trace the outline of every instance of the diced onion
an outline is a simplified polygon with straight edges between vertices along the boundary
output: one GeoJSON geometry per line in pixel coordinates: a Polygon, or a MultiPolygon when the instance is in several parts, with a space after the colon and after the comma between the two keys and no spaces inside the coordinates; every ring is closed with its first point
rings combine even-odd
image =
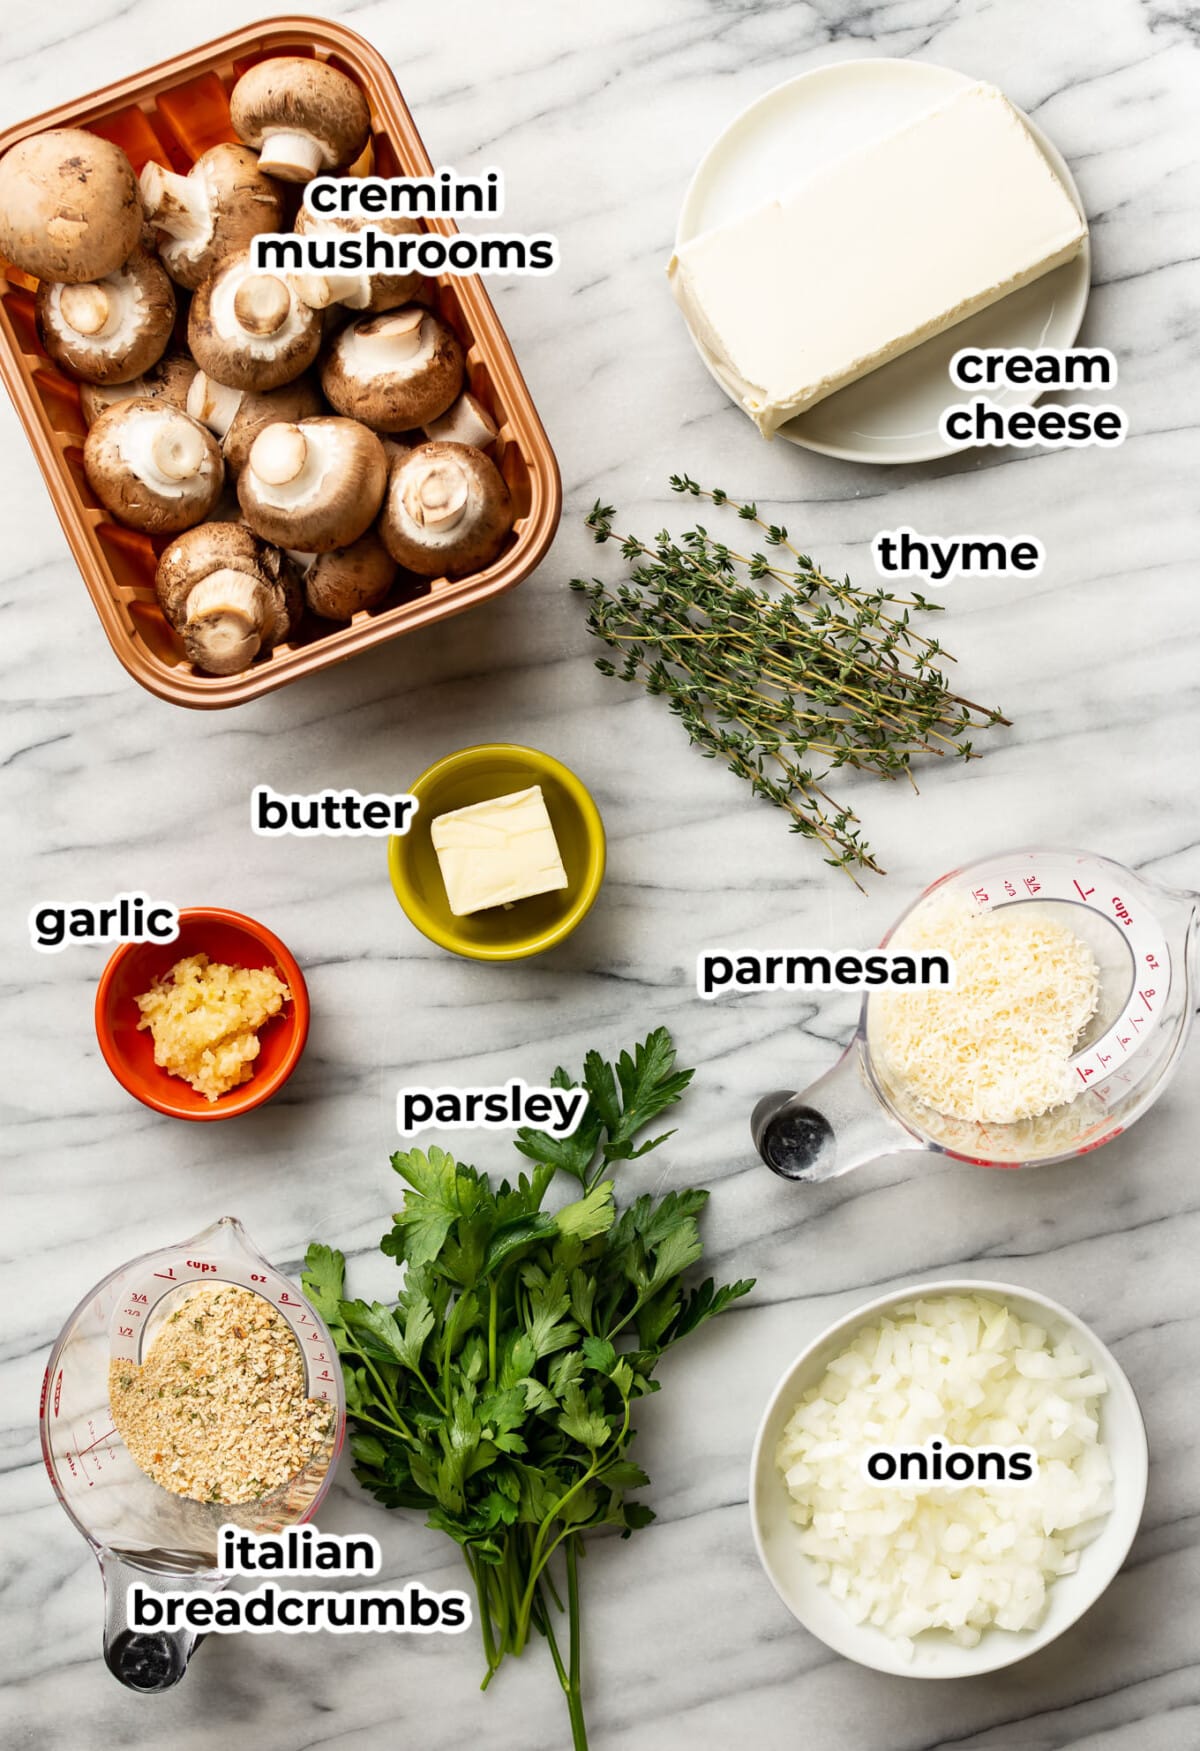
{"type": "Polygon", "coordinates": [[[947,1295],[905,1303],[858,1334],[796,1406],[776,1450],[776,1461],[788,1489],[801,1547],[854,1621],[879,1626],[911,1657],[913,1638],[929,1631],[946,1631],[959,1645],[974,1646],[989,1625],[1017,1633],[1037,1627],[1054,1577],[1075,1570],[1079,1551],[1111,1508],[1111,1467],[1099,1434],[1098,1400],[1108,1384],[1068,1339],[1059,1341],[986,1296],[947,1295]],[[917,1481],[871,1484],[862,1469],[872,1448],[925,1447],[937,1436],[948,1446],[1030,1447],[1039,1461],[1030,1484],[948,1486],[917,1481]]]}

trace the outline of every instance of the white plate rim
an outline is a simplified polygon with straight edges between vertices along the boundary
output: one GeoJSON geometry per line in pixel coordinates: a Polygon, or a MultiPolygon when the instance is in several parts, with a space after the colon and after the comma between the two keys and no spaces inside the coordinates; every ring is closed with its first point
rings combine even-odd
{"type": "MultiPolygon", "coordinates": [[[[719,161],[730,137],[760,109],[777,100],[783,93],[829,74],[854,66],[914,69],[957,76],[965,85],[976,82],[971,76],[935,63],[895,56],[861,56],[828,62],[783,80],[755,98],[728,121],[699,161],[685,191],[678,213],[673,248],[676,252],[705,228],[687,223],[701,184],[713,163],[719,161]]],[[[972,447],[950,448],[940,441],[889,456],[802,435],[789,429],[790,421],[774,434],[792,445],[839,460],[883,466],[902,466],[950,459],[971,452],[972,447]]],[[[1092,280],[1090,224],[1076,260],[1082,267],[1081,285],[1061,336],[1051,344],[1065,348],[1075,345],[1086,313],[1092,280]]],[[[1012,104],[1086,220],[1086,211],[1071,169],[1055,145],[1019,105],[1012,104]]],[[[735,406],[739,405],[684,315],[685,327],[706,370],[735,406]]],[[[1025,398],[1035,404],[1047,391],[1043,389],[1025,398]]],[[[947,405],[951,405],[954,387],[948,383],[947,405]]]]}
{"type": "MultiPolygon", "coordinates": [[[[1093,1329],[1069,1308],[1033,1288],[986,1279],[953,1278],[922,1282],[883,1293],[830,1323],[801,1350],[782,1372],[766,1403],[755,1435],[750,1462],[748,1501],[755,1551],[766,1578],[791,1616],[808,1633],[846,1659],[888,1675],[924,1680],[949,1681],[984,1675],[1015,1664],[1050,1645],[1068,1631],[1098,1602],[1122,1569],[1141,1524],[1148,1489],[1149,1447],[1144,1415],[1127,1373],[1093,1329]],[[874,1650],[869,1638],[861,1651],[829,1641],[818,1628],[801,1617],[779,1583],[766,1550],[756,1499],[767,1431],[784,1392],[795,1392],[788,1382],[813,1354],[843,1332],[847,1337],[888,1308],[902,1302],[952,1294],[977,1294],[1034,1304],[1083,1335],[1106,1373],[1111,1392],[1117,1388],[1125,1398],[1135,1450],[1134,1468],[1127,1477],[1114,1478],[1114,1515],[1119,1509],[1129,1520],[1128,1537],[1120,1543],[1109,1573],[1090,1594],[1084,1595],[1068,1617],[1047,1636],[1044,1624],[1031,1632],[1023,1643],[1016,1634],[1006,1643],[1006,1632],[986,1631],[973,1653],[979,1654],[992,1641],[997,1658],[981,1657],[970,1673],[915,1668],[870,1657],[874,1650]]],[[[861,1628],[846,1615],[847,1643],[856,1638],[861,1628]]],[[[776,1477],[773,1454],[769,1458],[772,1475],[776,1477]]]]}

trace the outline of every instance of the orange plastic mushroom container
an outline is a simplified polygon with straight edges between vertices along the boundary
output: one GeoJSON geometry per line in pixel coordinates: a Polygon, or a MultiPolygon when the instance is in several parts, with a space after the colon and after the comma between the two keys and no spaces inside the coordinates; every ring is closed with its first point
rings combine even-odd
{"type": "MultiPolygon", "coordinates": [[[[379,608],[359,613],[346,625],[331,625],[307,616],[297,635],[234,676],[212,677],[195,668],[158,608],[152,581],[163,539],[155,540],[115,523],[88,488],[81,462],[86,426],[76,385],[54,368],[38,341],[34,317],[35,281],[0,259],[0,372],[29,438],[63,528],[112,648],[128,673],[161,699],[196,709],[237,705],[418,627],[459,613],[518,584],[538,566],[553,539],[561,511],[561,490],[555,457],[485,286],[479,277],[444,276],[436,285],[438,310],[464,343],[470,391],[486,406],[500,429],[494,456],[513,497],[517,517],[506,548],[486,570],[460,579],[405,580],[379,608]]],[[[274,55],[313,56],[327,60],[356,81],[366,94],[372,117],[372,142],[357,168],[381,175],[424,176],[433,168],[393,74],[379,53],[357,34],[329,20],[284,17],[250,25],[72,103],[64,104],[0,134],[0,154],[32,132],[81,126],[122,146],[137,172],[152,158],[184,173],[209,146],[236,138],[229,119],[229,92],[247,66],[274,55]]],[[[426,218],[425,228],[449,236],[458,229],[450,218],[426,218]]]]}

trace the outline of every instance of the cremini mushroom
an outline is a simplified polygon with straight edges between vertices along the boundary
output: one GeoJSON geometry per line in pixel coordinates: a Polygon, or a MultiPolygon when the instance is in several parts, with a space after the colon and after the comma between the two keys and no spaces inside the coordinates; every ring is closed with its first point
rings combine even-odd
{"type": "Polygon", "coordinates": [[[0,161],[0,252],[21,271],[42,280],[74,284],[102,280],[119,269],[139,244],[143,218],[136,177],[125,153],[109,141],[80,129],[61,129],[33,135],[14,144],[0,161]]]}
{"type": "Polygon", "coordinates": [[[188,322],[188,343],[199,368],[218,383],[232,389],[263,390],[276,388],[297,378],[314,361],[321,343],[321,317],[296,296],[283,278],[256,269],[248,251],[230,256],[193,295],[188,322]]]}
{"type": "Polygon", "coordinates": [[[452,442],[470,445],[479,449],[487,449],[497,438],[497,427],[491,416],[476,397],[468,391],[462,394],[445,413],[433,420],[426,422],[423,428],[428,440],[438,442],[452,442]]]}
{"type": "Polygon", "coordinates": [[[170,350],[140,376],[118,384],[98,385],[84,382],[80,387],[80,403],[86,422],[90,426],[105,409],[119,402],[134,399],[162,400],[186,412],[189,388],[197,373],[195,362],[183,350],[170,350]]]}
{"type": "Polygon", "coordinates": [[[267,425],[255,440],[238,481],[238,494],[243,516],[251,528],[266,539],[286,548],[321,553],[352,544],[367,530],[379,511],[387,482],[387,464],[381,441],[357,421],[325,417],[267,425]]]}
{"type": "Polygon", "coordinates": [[[463,384],[464,364],[462,348],[455,334],[438,316],[414,303],[393,311],[360,319],[343,328],[331,345],[322,367],[322,386],[329,402],[339,413],[358,419],[379,432],[392,433],[418,429],[446,412],[458,396],[463,384]]]}
{"type": "Polygon", "coordinates": [[[376,607],[386,598],[396,579],[397,567],[375,530],[371,529],[352,544],[320,554],[289,550],[289,556],[300,570],[305,599],[310,610],[321,618],[337,621],[349,620],[358,612],[376,607]]]}
{"type": "Polygon", "coordinates": [[[156,569],[155,588],[164,615],[182,638],[189,659],[207,672],[223,676],[244,671],[261,651],[268,651],[294,633],[304,608],[297,576],[285,555],[241,524],[215,521],[184,533],[164,550],[156,569]]]}
{"type": "Polygon", "coordinates": [[[231,124],[243,142],[259,150],[261,170],[288,182],[306,182],[320,172],[344,169],[362,154],[370,138],[370,113],[363,91],[346,75],[320,60],[283,56],[259,62],[242,75],[230,96],[231,124]]]}
{"type": "Polygon", "coordinates": [[[398,564],[423,577],[460,576],[487,567],[497,556],[513,523],[513,509],[508,489],[493,462],[476,447],[450,442],[432,442],[418,446],[393,465],[379,529],[387,549],[398,564]]]}
{"type": "Polygon", "coordinates": [[[260,171],[257,155],[246,146],[223,142],[202,153],[185,177],[153,161],[146,164],[138,181],[147,220],[160,233],[159,252],[169,275],[186,288],[195,289],[207,279],[229,254],[246,249],[257,234],[281,230],[282,221],[282,191],[277,183],[260,171]]]}
{"type": "Polygon", "coordinates": [[[100,280],[82,283],[41,282],[36,299],[36,316],[39,334],[49,358],[76,376],[94,384],[121,383],[137,378],[160,359],[170,340],[175,318],[174,286],[157,260],[138,248],[120,268],[100,280]]]}
{"type": "Polygon", "coordinates": [[[210,514],[221,493],[224,469],[216,441],[202,425],[164,400],[138,399],[118,402],[99,415],[88,432],[83,451],[84,468],[91,490],[120,522],[149,534],[171,534],[193,527],[210,514]]]}
{"type": "Polygon", "coordinates": [[[365,265],[350,269],[338,268],[339,238],[359,232],[367,225],[389,236],[419,235],[421,228],[418,219],[402,215],[384,215],[370,219],[356,215],[318,216],[302,205],[295,220],[295,233],[317,240],[314,244],[321,266],[288,275],[296,291],[305,303],[320,310],[338,304],[349,310],[386,311],[409,302],[422,281],[421,272],[389,273],[372,270],[365,265]]]}
{"type": "Polygon", "coordinates": [[[325,410],[325,404],[314,376],[310,372],[274,390],[260,391],[230,389],[217,383],[204,372],[197,371],[193,378],[187,400],[187,411],[209,428],[219,440],[228,473],[235,478],[245,465],[251,446],[262,429],[278,421],[298,421],[321,415],[325,410]]]}

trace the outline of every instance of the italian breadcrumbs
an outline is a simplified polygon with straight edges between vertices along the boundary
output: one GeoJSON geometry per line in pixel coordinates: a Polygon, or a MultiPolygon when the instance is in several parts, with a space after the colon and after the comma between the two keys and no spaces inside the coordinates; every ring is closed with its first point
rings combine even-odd
{"type": "Polygon", "coordinates": [[[263,1297],[240,1286],[204,1287],[188,1297],[164,1322],[141,1365],[115,1359],[110,1366],[109,1395],[115,1425],[137,1465],[166,1490],[192,1499],[231,1504],[256,1499],[296,1477],[325,1444],[331,1425],[331,1408],[322,1400],[305,1397],[305,1372],[300,1349],[288,1323],[263,1297]]]}

